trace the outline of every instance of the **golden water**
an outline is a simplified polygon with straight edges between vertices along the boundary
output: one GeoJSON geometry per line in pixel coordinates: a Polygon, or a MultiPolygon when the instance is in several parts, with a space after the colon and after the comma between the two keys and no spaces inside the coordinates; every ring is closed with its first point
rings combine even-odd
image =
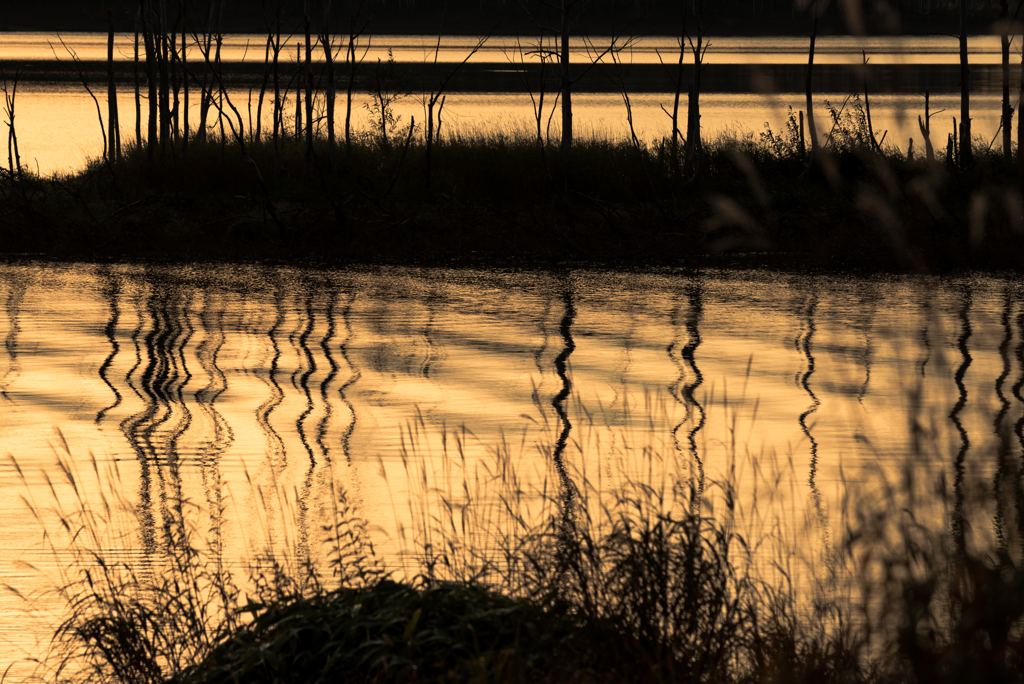
{"type": "MultiPolygon", "coordinates": [[[[456,491],[459,477],[485,474],[500,449],[512,457],[527,489],[542,489],[557,455],[575,478],[661,477],[644,465],[653,452],[664,470],[709,483],[727,478],[734,462],[741,504],[778,508],[760,513],[798,522],[811,513],[827,528],[837,527],[845,488],[897,477],[910,458],[919,472],[946,473],[953,484],[975,476],[992,483],[999,466],[991,448],[998,429],[1008,430],[1017,456],[1024,417],[1024,292],[1017,281],[993,276],[962,279],[820,276],[757,271],[619,273],[594,271],[530,272],[395,268],[311,270],[249,266],[54,265],[25,263],[0,266],[0,452],[13,456],[26,476],[24,483],[6,459],[0,466],[0,581],[30,592],[42,590],[59,563],[47,552],[38,522],[25,514],[22,495],[44,506],[62,453],[75,464],[87,499],[98,501],[92,458],[101,474],[117,466],[120,493],[140,515],[106,551],[127,562],[142,564],[161,550],[156,539],[163,504],[182,493],[223,533],[231,562],[242,563],[249,542],[285,532],[285,512],[265,510],[255,488],[288,491],[307,531],[320,529],[332,481],[368,522],[381,552],[395,564],[413,520],[408,503],[424,485],[456,491]],[[782,499],[753,501],[754,466],[780,471],[782,499]],[[935,449],[915,453],[910,424],[919,417],[935,449]]],[[[15,596],[1,594],[0,666],[19,661],[8,678],[20,682],[30,667],[19,660],[49,638],[47,616],[27,617],[15,596]]],[[[72,491],[59,485],[55,495],[71,507],[72,491]]]]}

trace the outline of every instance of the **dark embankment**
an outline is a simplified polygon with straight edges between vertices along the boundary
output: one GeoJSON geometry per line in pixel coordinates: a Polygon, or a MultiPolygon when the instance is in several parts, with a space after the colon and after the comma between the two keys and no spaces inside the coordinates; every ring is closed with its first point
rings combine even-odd
{"type": "MultiPolygon", "coordinates": [[[[534,35],[538,29],[537,18],[546,21],[544,14],[559,3],[507,2],[500,0],[420,0],[416,2],[385,2],[381,0],[352,0],[332,3],[339,17],[357,6],[371,21],[368,29],[377,34],[415,34],[438,31],[451,34],[485,34],[493,31],[510,35],[534,35]]],[[[826,6],[818,28],[821,34],[919,35],[953,33],[958,23],[956,3],[882,3],[855,5],[856,26],[850,27],[851,14],[835,3],[826,6]]],[[[107,31],[107,7],[113,9],[117,30],[132,30],[139,5],[138,0],[111,0],[101,3],[72,0],[52,0],[34,3],[11,3],[0,16],[0,31],[107,31]]],[[[575,31],[597,35],[623,31],[638,35],[679,35],[681,29],[680,4],[674,1],[588,0],[585,11],[574,24],[575,31]]],[[[713,20],[716,35],[806,35],[811,23],[804,10],[789,2],[744,2],[734,0],[718,7],[706,17],[713,20]]],[[[271,24],[277,6],[283,6],[288,16],[301,11],[294,2],[257,0],[204,0],[181,3],[194,18],[195,24],[205,24],[211,3],[215,8],[223,4],[222,27],[228,33],[261,33],[271,24]]],[[[997,13],[990,4],[970,3],[968,19],[972,34],[990,33],[997,13]]],[[[169,4],[171,16],[177,12],[178,1],[169,4]]]]}
{"type": "Polygon", "coordinates": [[[940,149],[933,162],[895,150],[872,151],[854,121],[839,122],[813,162],[802,152],[795,127],[785,135],[707,143],[688,173],[667,142],[656,146],[598,140],[577,140],[568,159],[553,143],[542,147],[526,132],[493,133],[485,137],[441,137],[432,147],[430,165],[417,123],[411,135],[406,121],[387,139],[353,136],[350,162],[339,140],[333,174],[327,142],[317,139],[308,168],[300,141],[282,137],[276,157],[271,141],[248,141],[244,156],[236,142],[210,138],[156,148],[150,165],[145,149],[129,146],[123,158],[93,163],[79,174],[46,179],[4,170],[0,176],[0,236],[4,252],[73,259],[247,259],[446,262],[459,259],[511,261],[586,260],[628,264],[685,263],[710,257],[751,252],[807,263],[933,272],[967,267],[1017,268],[1024,254],[1021,172],[999,154],[978,147],[973,165],[961,168],[940,149]]]}

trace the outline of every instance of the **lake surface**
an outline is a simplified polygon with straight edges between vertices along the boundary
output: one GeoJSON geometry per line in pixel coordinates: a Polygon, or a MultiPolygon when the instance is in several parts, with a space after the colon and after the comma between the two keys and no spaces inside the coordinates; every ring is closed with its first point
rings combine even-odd
{"type": "MultiPolygon", "coordinates": [[[[22,496],[46,511],[55,496],[70,511],[79,496],[99,507],[103,491],[115,490],[134,510],[103,553],[141,567],[160,554],[158,527],[167,501],[180,494],[191,500],[196,523],[223,536],[228,561],[240,566],[262,539],[291,539],[293,552],[318,556],[317,533],[338,491],[369,524],[379,551],[397,567],[408,563],[415,512],[431,491],[480,514],[499,503],[485,486],[502,462],[515,470],[525,498],[566,485],[562,473],[581,487],[584,478],[607,490],[628,479],[656,483],[668,475],[706,486],[732,478],[742,508],[799,530],[813,519],[811,542],[822,545],[842,528],[845,495],[884,496],[880,482],[897,482],[908,466],[922,477],[945,475],[957,494],[974,481],[990,488],[1001,483],[1000,432],[1014,459],[1024,454],[1024,288],[1016,278],[853,277],[760,271],[534,272],[366,267],[334,270],[215,265],[165,266],[24,263],[0,266],[0,451],[16,459],[0,461],[0,581],[30,594],[46,589],[61,561],[46,550],[39,521],[26,514],[22,496]],[[79,495],[61,481],[57,458],[73,464],[79,495]],[[268,505],[267,491],[284,491],[291,504],[268,505]],[[464,478],[475,492],[470,506],[460,488],[464,478]]],[[[17,661],[7,680],[22,682],[31,668],[19,660],[47,641],[57,603],[43,595],[29,616],[16,596],[0,593],[0,668],[17,661]]],[[[993,522],[979,519],[972,531],[988,535],[993,522]]],[[[57,525],[55,512],[43,514],[43,524],[57,525]]]]}
{"type": "MultiPolygon", "coordinates": [[[[917,150],[923,149],[916,116],[924,114],[924,90],[932,92],[932,141],[941,147],[953,129],[952,116],[959,116],[957,40],[949,35],[899,38],[820,37],[816,46],[815,103],[821,136],[827,135],[825,100],[840,108],[852,92],[862,92],[865,78],[870,89],[874,130],[905,150],[912,136],[917,150]],[[866,55],[870,67],[861,67],[866,55]]],[[[57,36],[37,33],[0,33],[0,71],[9,79],[21,67],[16,123],[22,156],[29,166],[45,174],[82,168],[87,158],[99,156],[104,148],[95,105],[80,83],[57,36]]],[[[797,37],[712,37],[702,78],[702,129],[704,137],[759,135],[767,123],[776,134],[784,127],[788,109],[804,109],[803,84],[808,39],[797,37]]],[[[664,38],[640,38],[619,54],[618,67],[605,58],[602,67],[583,73],[585,65],[610,42],[607,37],[593,37],[588,45],[579,40],[572,58],[583,78],[575,85],[574,114],[581,133],[628,139],[627,111],[617,88],[624,82],[631,96],[635,129],[639,138],[651,142],[670,134],[670,120],[661,107],[671,110],[674,85],[662,62],[674,65],[678,57],[678,42],[664,38]]],[[[448,131],[532,130],[534,109],[528,89],[539,90],[538,63],[531,40],[498,36],[490,39],[450,83],[444,113],[448,131]]],[[[418,84],[395,106],[404,123],[425,121],[422,93],[470,53],[476,40],[459,36],[419,36],[369,36],[360,52],[365,69],[391,54],[418,84]],[[431,67],[436,46],[438,68],[431,67]]],[[[1000,117],[999,37],[971,36],[973,131],[987,145],[996,138],[1000,117]]],[[[265,36],[227,36],[222,54],[233,100],[242,111],[256,108],[264,60],[265,36]]],[[[80,59],[105,112],[105,34],[68,34],[61,37],[80,59]]],[[[117,36],[116,58],[120,75],[119,106],[124,137],[134,132],[130,69],[135,36],[124,34],[117,36]]],[[[358,91],[353,106],[356,130],[366,130],[366,93],[358,91]]],[[[295,71],[295,39],[282,50],[282,68],[288,80],[295,71]]],[[[1013,47],[1011,83],[1019,84],[1019,57],[1013,47]]],[[[549,82],[546,108],[553,106],[555,85],[549,82]]],[[[198,64],[201,53],[192,46],[188,59],[198,64]]],[[[195,96],[190,107],[192,120],[199,120],[195,96]]],[[[685,53],[684,69],[692,69],[692,55],[685,53]]],[[[555,114],[551,134],[557,138],[559,117],[555,114]]],[[[6,141],[8,125],[3,117],[0,134],[6,141]]]]}

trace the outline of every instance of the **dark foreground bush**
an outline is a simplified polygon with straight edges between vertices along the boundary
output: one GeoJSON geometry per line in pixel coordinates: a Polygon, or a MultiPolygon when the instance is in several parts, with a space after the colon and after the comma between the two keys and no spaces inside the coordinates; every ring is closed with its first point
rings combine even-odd
{"type": "Polygon", "coordinates": [[[215,648],[204,661],[173,677],[174,682],[195,684],[281,682],[307,683],[393,681],[530,681],[534,682],[603,681],[623,664],[612,662],[607,653],[619,650],[609,641],[610,651],[602,648],[602,641],[587,637],[570,615],[549,610],[534,602],[513,599],[471,584],[439,583],[419,589],[384,579],[377,584],[361,589],[338,589],[309,597],[299,597],[269,605],[250,605],[255,619],[215,648]]]}

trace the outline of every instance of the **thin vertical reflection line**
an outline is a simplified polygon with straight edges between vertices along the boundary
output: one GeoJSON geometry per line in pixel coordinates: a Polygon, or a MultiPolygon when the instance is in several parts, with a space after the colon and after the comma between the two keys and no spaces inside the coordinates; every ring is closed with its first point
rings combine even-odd
{"type": "Polygon", "coordinates": [[[962,554],[965,549],[965,529],[963,517],[964,492],[963,485],[965,468],[964,463],[970,447],[969,437],[959,417],[968,400],[968,392],[964,383],[966,373],[973,360],[969,352],[968,343],[972,333],[969,315],[972,302],[972,294],[969,284],[964,284],[962,288],[962,303],[959,313],[961,324],[961,332],[957,344],[962,360],[955,374],[954,379],[958,392],[958,399],[948,417],[960,436],[961,444],[954,462],[954,509],[952,515],[952,530],[958,551],[962,554]]]}
{"type": "Polygon", "coordinates": [[[102,290],[102,296],[109,309],[109,316],[104,329],[104,334],[110,347],[110,352],[101,365],[98,372],[101,379],[114,395],[114,402],[97,412],[94,423],[99,426],[106,414],[121,405],[122,395],[109,378],[107,374],[118,354],[120,349],[116,334],[120,316],[120,311],[118,302],[121,292],[120,279],[110,273],[108,269],[103,269],[102,275],[104,283],[102,290]]]}
{"type": "Polygon", "coordinates": [[[1010,466],[1009,459],[1009,443],[1004,425],[1011,403],[1004,391],[1004,384],[1011,371],[1010,345],[1013,338],[1013,330],[1011,314],[1013,303],[1010,288],[1005,286],[1003,296],[1003,305],[1000,320],[1004,334],[999,346],[998,351],[1002,365],[1002,370],[995,383],[995,391],[1000,403],[1000,408],[993,420],[993,429],[998,446],[996,468],[993,478],[993,492],[996,508],[994,519],[995,532],[1001,551],[1006,552],[1010,546],[1005,528],[1006,520],[1006,507],[1002,489],[1004,479],[1011,478],[1015,481],[1015,497],[1019,507],[1021,492],[1017,469],[1010,466]]]}
{"type": "Polygon", "coordinates": [[[426,349],[421,367],[422,376],[429,379],[433,366],[435,358],[435,351],[438,347],[433,337],[433,330],[436,313],[436,304],[439,299],[437,293],[431,292],[425,298],[425,303],[427,310],[427,320],[422,331],[422,335],[426,345],[426,349]]]}
{"type": "Polygon", "coordinates": [[[8,333],[5,339],[5,347],[9,361],[8,367],[0,381],[0,396],[9,401],[8,389],[20,370],[20,363],[18,359],[18,340],[21,329],[20,318],[21,308],[27,289],[27,284],[24,278],[19,275],[14,275],[9,277],[10,290],[5,305],[6,314],[8,319],[8,333]]]}
{"type": "Polygon", "coordinates": [[[315,313],[313,309],[312,294],[307,290],[305,294],[302,314],[305,321],[300,323],[301,331],[297,338],[298,349],[300,356],[304,361],[305,368],[297,369],[293,378],[293,386],[304,394],[307,405],[296,420],[296,429],[301,442],[307,453],[312,467],[316,465],[316,458],[305,429],[305,422],[314,410],[313,396],[310,388],[309,379],[317,370],[316,362],[308,343],[311,334],[315,324],[315,313]]]}
{"type": "Polygon", "coordinates": [[[340,354],[350,369],[350,377],[339,388],[338,393],[341,400],[350,412],[351,418],[342,435],[341,441],[343,452],[347,462],[351,463],[350,441],[357,424],[357,414],[354,406],[347,396],[347,391],[361,378],[361,373],[349,355],[349,351],[352,341],[353,335],[351,322],[352,308],[357,295],[354,288],[350,293],[341,313],[345,333],[345,337],[339,346],[340,354]]]}
{"type": "Polygon", "coordinates": [[[306,400],[306,406],[296,420],[296,432],[308,456],[309,463],[296,503],[298,512],[297,516],[298,548],[300,554],[306,562],[310,562],[312,550],[310,543],[309,516],[310,498],[317,461],[305,429],[305,422],[314,410],[314,401],[309,381],[317,368],[315,359],[309,345],[309,339],[315,326],[315,313],[313,303],[314,294],[310,283],[304,283],[298,335],[292,337],[302,360],[292,377],[292,386],[302,392],[306,400]]]}
{"type": "Polygon", "coordinates": [[[818,444],[807,422],[810,416],[816,413],[821,404],[811,387],[811,379],[816,369],[815,359],[813,351],[813,338],[816,332],[816,312],[818,304],[818,292],[812,289],[804,314],[803,330],[796,340],[796,347],[806,362],[804,373],[800,376],[800,385],[812,402],[799,416],[798,421],[801,429],[810,442],[810,465],[808,482],[819,523],[824,528],[827,521],[817,481],[819,455],[818,444]]]}
{"type": "Polygon", "coordinates": [[[576,496],[576,487],[569,475],[564,462],[564,454],[572,426],[565,404],[571,394],[573,385],[568,373],[568,359],[576,348],[572,335],[572,327],[577,313],[571,283],[567,282],[562,294],[564,312],[559,326],[563,347],[554,362],[556,372],[563,385],[551,402],[559,420],[560,429],[553,452],[553,460],[562,485],[563,509],[563,523],[570,527],[574,520],[574,508],[576,496]]]}
{"type": "Polygon", "coordinates": [[[226,376],[219,366],[219,355],[226,341],[223,300],[214,297],[211,292],[206,292],[199,319],[204,337],[196,352],[197,359],[209,378],[207,385],[195,392],[195,400],[200,410],[204,412],[210,420],[213,428],[213,435],[200,451],[200,472],[209,508],[211,544],[219,554],[223,546],[222,528],[223,523],[224,498],[220,470],[220,456],[234,441],[234,432],[216,406],[216,401],[227,388],[226,376]],[[215,313],[210,310],[216,307],[215,313]]]}
{"type": "Polygon", "coordinates": [[[674,446],[678,460],[678,466],[681,473],[685,460],[684,449],[679,435],[683,427],[691,416],[691,411],[685,400],[681,389],[686,381],[687,369],[681,353],[677,353],[684,345],[680,329],[681,304],[677,301],[670,314],[669,321],[674,336],[665,351],[676,369],[677,375],[668,385],[667,390],[674,401],[685,409],[686,413],[680,421],[674,425],[671,432],[674,446]]]}
{"type": "MultiPolygon", "coordinates": [[[[1024,310],[1016,318],[1018,334],[1018,343],[1015,350],[1020,374],[1017,379],[1012,388],[1012,393],[1019,403],[1024,404],[1024,362],[1024,310]]],[[[1014,430],[1021,448],[1021,456],[1024,460],[1024,412],[1015,423],[1014,430]]]]}
{"type": "Polygon", "coordinates": [[[149,286],[144,280],[140,284],[142,291],[132,299],[138,322],[131,335],[136,358],[135,362],[126,376],[126,383],[143,403],[142,410],[124,418],[118,426],[139,462],[140,472],[138,515],[140,519],[140,533],[143,547],[149,554],[156,551],[156,520],[152,495],[153,485],[152,469],[155,465],[143,436],[142,426],[152,418],[156,410],[156,401],[148,381],[155,361],[152,346],[156,331],[155,322],[150,314],[149,300],[152,295],[147,290],[149,286]],[[137,383],[132,379],[138,374],[137,383]]]}
{"type": "Polygon", "coordinates": [[[189,303],[193,298],[177,290],[177,295],[170,304],[179,334],[175,336],[172,347],[168,351],[168,355],[172,362],[171,367],[172,374],[169,380],[170,405],[180,416],[171,429],[166,448],[171,465],[177,498],[182,496],[180,470],[184,457],[181,451],[181,440],[192,425],[192,414],[187,403],[184,399],[185,390],[192,378],[186,359],[186,352],[195,332],[192,322],[189,303]]]}
{"type": "Polygon", "coordinates": [[[287,454],[283,440],[271,424],[270,417],[274,410],[283,402],[284,393],[277,379],[282,353],[277,338],[285,319],[285,312],[284,299],[279,282],[274,288],[273,297],[273,303],[275,311],[275,319],[273,324],[267,332],[271,348],[271,357],[266,383],[270,392],[270,397],[259,406],[256,411],[257,421],[265,435],[269,452],[274,458],[273,467],[283,467],[287,462],[287,454]]]}
{"type": "Polygon", "coordinates": [[[874,321],[877,308],[877,298],[876,293],[872,292],[868,295],[869,303],[864,321],[861,327],[864,339],[864,346],[861,354],[865,375],[864,380],[859,390],[857,398],[858,402],[862,404],[870,386],[874,347],[872,333],[872,326],[874,321]]]}
{"type": "Polygon", "coordinates": [[[546,298],[543,312],[538,320],[537,327],[542,339],[541,345],[533,353],[535,367],[542,378],[546,370],[543,364],[543,357],[547,350],[549,343],[549,334],[547,325],[550,315],[552,306],[552,302],[551,298],[546,298]]]}
{"type": "Polygon", "coordinates": [[[316,443],[325,461],[330,462],[330,449],[327,443],[326,438],[333,413],[332,406],[329,396],[329,389],[331,384],[337,376],[339,367],[331,351],[331,344],[336,334],[336,323],[335,318],[338,295],[336,290],[332,287],[328,289],[326,317],[327,325],[325,333],[320,343],[321,348],[329,367],[329,371],[320,385],[320,393],[323,406],[323,414],[317,425],[316,434],[316,443]]]}
{"type": "Polygon", "coordinates": [[[925,298],[922,303],[922,315],[924,322],[920,334],[921,341],[922,345],[925,350],[925,354],[919,365],[919,373],[923,378],[926,374],[926,367],[930,360],[931,356],[931,346],[929,329],[932,313],[931,303],[929,299],[925,298]]]}
{"type": "MultiPolygon", "coordinates": [[[[1024,309],[1016,318],[1018,341],[1015,351],[1018,367],[1019,376],[1012,388],[1013,395],[1019,403],[1024,404],[1024,396],[1021,391],[1024,387],[1024,309]]],[[[1024,414],[1023,412],[1013,426],[1013,431],[1017,438],[1020,449],[1020,459],[1018,463],[1018,472],[1024,471],[1024,414]]],[[[1017,511],[1018,533],[1021,539],[1024,540],[1024,491],[1017,489],[1017,511]]],[[[1021,485],[1019,474],[1016,482],[1021,485]]]]}
{"type": "Polygon", "coordinates": [[[704,427],[706,419],[705,409],[696,398],[696,392],[702,386],[704,378],[696,363],[696,352],[702,342],[699,328],[703,315],[703,295],[701,287],[697,284],[692,284],[687,287],[688,309],[685,323],[689,339],[681,351],[681,356],[695,380],[684,384],[682,393],[687,405],[687,419],[692,422],[692,414],[695,409],[699,417],[688,431],[687,437],[692,464],[697,465],[696,490],[695,500],[698,506],[703,497],[705,482],[704,465],[698,453],[696,435],[704,427]]]}

